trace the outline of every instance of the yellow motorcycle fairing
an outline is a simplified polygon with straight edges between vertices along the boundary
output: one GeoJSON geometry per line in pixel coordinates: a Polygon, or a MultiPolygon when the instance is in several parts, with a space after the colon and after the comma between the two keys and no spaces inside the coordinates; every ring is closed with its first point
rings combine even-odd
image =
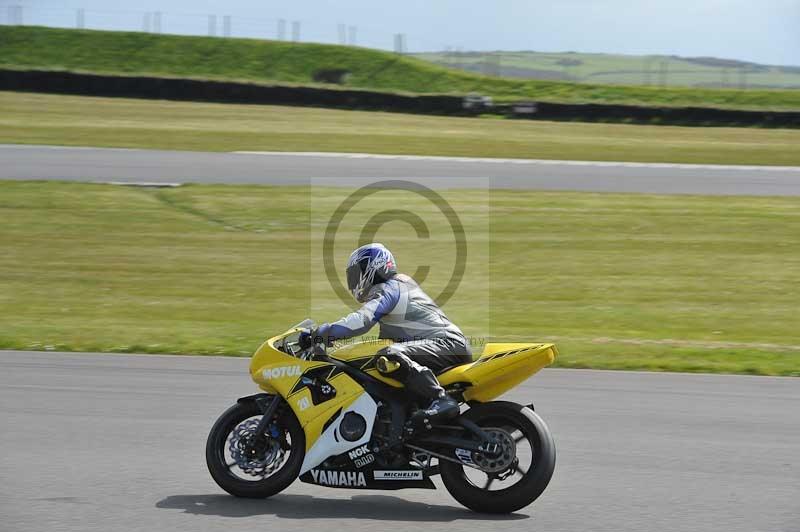
{"type": "Polygon", "coordinates": [[[469,386],[463,392],[464,400],[486,402],[498,397],[527,379],[541,369],[553,363],[558,352],[555,344],[503,343],[487,343],[479,358],[474,362],[458,366],[446,371],[438,376],[440,383],[446,387],[459,383],[469,386]]]}
{"type": "MultiPolygon", "coordinates": [[[[438,380],[445,387],[458,383],[468,385],[463,395],[466,400],[474,400],[484,402],[494,399],[522,382],[541,369],[552,364],[558,352],[555,344],[541,343],[488,343],[479,357],[473,362],[451,368],[438,376],[438,380]]],[[[375,352],[393,342],[387,340],[354,343],[340,348],[329,354],[333,358],[343,361],[396,388],[404,387],[401,383],[378,372],[375,366],[375,352]]]]}
{"type": "Polygon", "coordinates": [[[251,378],[265,392],[279,395],[284,398],[296,416],[306,435],[306,452],[310,449],[319,438],[328,422],[334,414],[345,409],[353,403],[364,393],[364,388],[335,365],[318,361],[309,361],[294,357],[277,349],[274,343],[293,333],[300,332],[296,329],[270,339],[263,343],[252,357],[250,367],[251,378]],[[322,402],[314,400],[309,387],[303,384],[303,376],[311,376],[324,379],[335,389],[335,396],[322,402]]]}
{"type": "Polygon", "coordinates": [[[346,363],[395,388],[403,388],[403,383],[382,374],[376,369],[376,354],[380,349],[393,344],[391,340],[372,340],[344,345],[329,353],[330,357],[346,363]]]}

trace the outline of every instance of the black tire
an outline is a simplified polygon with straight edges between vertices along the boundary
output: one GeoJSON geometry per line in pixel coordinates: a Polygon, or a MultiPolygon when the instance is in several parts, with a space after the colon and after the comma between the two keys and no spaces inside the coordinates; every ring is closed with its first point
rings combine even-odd
{"type": "Polygon", "coordinates": [[[555,468],[555,446],[551,433],[543,420],[529,408],[513,403],[500,401],[481,404],[463,413],[466,418],[483,427],[498,426],[499,420],[516,427],[529,441],[533,450],[532,464],[517,483],[506,489],[491,491],[476,486],[465,476],[465,466],[454,462],[440,460],[440,469],[443,482],[449,493],[461,504],[474,511],[484,513],[511,513],[527,506],[539,497],[548,485],[555,468]]]}
{"type": "Polygon", "coordinates": [[[262,480],[249,481],[241,479],[234,475],[226,464],[225,453],[228,437],[233,429],[241,422],[255,416],[260,416],[261,412],[255,402],[249,401],[236,404],[223,413],[213,426],[208,436],[206,448],[206,460],[209,471],[213,479],[223,490],[236,497],[253,498],[266,498],[276,494],[288,487],[298,476],[305,454],[305,438],[303,430],[293,413],[289,411],[281,415],[278,420],[281,427],[289,433],[291,440],[291,452],[282,467],[262,480]]]}

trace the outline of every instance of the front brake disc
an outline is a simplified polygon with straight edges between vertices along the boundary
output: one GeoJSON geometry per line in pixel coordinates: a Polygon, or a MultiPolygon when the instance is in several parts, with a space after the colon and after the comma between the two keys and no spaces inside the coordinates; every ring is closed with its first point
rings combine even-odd
{"type": "Polygon", "coordinates": [[[258,436],[254,433],[259,424],[258,419],[250,419],[238,425],[234,430],[228,446],[229,451],[237,466],[245,473],[252,476],[265,477],[276,471],[282,465],[286,451],[282,447],[279,440],[266,436],[265,447],[258,452],[253,452],[253,442],[258,436]]]}

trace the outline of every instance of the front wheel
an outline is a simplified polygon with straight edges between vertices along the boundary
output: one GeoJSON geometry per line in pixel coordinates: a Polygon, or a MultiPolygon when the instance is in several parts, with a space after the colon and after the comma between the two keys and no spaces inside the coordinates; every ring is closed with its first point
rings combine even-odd
{"type": "Polygon", "coordinates": [[[490,513],[511,513],[530,504],[542,494],[551,479],[555,465],[555,447],[553,439],[547,426],[539,416],[529,408],[511,402],[492,402],[479,405],[467,411],[464,416],[482,428],[498,446],[499,453],[490,455],[462,450],[456,452],[463,464],[440,460],[440,469],[443,482],[449,493],[461,504],[477,512],[490,513]]]}
{"type": "Polygon", "coordinates": [[[305,454],[305,439],[303,430],[293,413],[286,408],[279,410],[263,434],[255,434],[262,414],[256,403],[249,401],[236,404],[223,413],[213,426],[208,436],[206,448],[206,461],[211,476],[222,489],[234,496],[250,498],[266,498],[283,490],[293,482],[300,471],[305,454]]]}

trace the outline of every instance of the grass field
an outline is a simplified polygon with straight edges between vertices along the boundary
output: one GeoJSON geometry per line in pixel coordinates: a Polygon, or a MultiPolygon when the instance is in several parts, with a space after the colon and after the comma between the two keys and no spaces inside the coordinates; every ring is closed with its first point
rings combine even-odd
{"type": "Polygon", "coordinates": [[[465,93],[473,91],[492,96],[499,101],[526,99],[565,102],[593,102],[680,106],[712,106],[747,109],[800,109],[800,90],[749,90],[645,87],[560,82],[490,77],[442,67],[420,59],[365,48],[263,40],[161,35],[145,33],[71,30],[36,27],[0,27],[0,67],[68,70],[113,74],[148,74],[152,75],[302,84],[312,84],[315,72],[325,69],[343,69],[351,73],[346,84],[352,87],[418,93],[465,93]]]}
{"type": "Polygon", "coordinates": [[[0,143],[16,143],[222,151],[249,150],[367,152],[376,153],[621,161],[786,165],[800,165],[800,131],[747,128],[704,128],[502,120],[483,118],[456,118],[289,107],[190,103],[63,96],[0,92],[0,143]]]}
{"type": "MultiPolygon", "coordinates": [[[[457,191],[446,191],[446,197],[462,218],[470,240],[484,243],[473,248],[473,264],[485,264],[490,272],[489,289],[465,284],[445,309],[468,335],[495,339],[555,340],[561,348],[561,366],[800,375],[800,315],[796,309],[800,296],[800,211],[797,198],[697,197],[503,191],[457,191]]],[[[193,353],[247,355],[266,337],[312,313],[317,320],[331,320],[346,310],[336,299],[310,290],[324,275],[309,240],[319,225],[308,209],[327,205],[343,192],[316,190],[309,200],[309,187],[198,186],[153,190],[103,185],[5,181],[0,190],[0,348],[193,353]]],[[[376,235],[396,250],[401,267],[413,270],[414,260],[440,261],[447,246],[422,246],[404,224],[388,224],[376,235]]],[[[346,226],[338,259],[358,233],[356,224],[346,226]]],[[[432,274],[425,287],[435,293],[444,281],[432,274]]],[[[403,203],[410,210],[426,208],[412,200],[403,203]]]]}
{"type": "Polygon", "coordinates": [[[475,72],[512,77],[574,81],[585,83],[620,84],[629,85],[651,85],[748,88],[800,88],[800,66],[777,66],[714,58],[693,58],[651,55],[644,56],[632,55],[569,52],[555,53],[529,51],[497,52],[426,53],[414,55],[442,66],[475,72]]]}

